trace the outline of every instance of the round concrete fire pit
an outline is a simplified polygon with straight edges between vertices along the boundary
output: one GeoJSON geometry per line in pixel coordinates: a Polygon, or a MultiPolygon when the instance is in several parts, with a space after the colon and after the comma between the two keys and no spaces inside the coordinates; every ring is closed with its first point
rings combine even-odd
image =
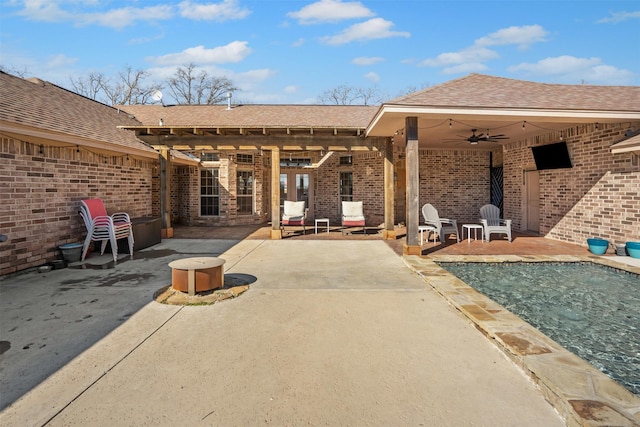
{"type": "Polygon", "coordinates": [[[224,287],[224,266],[225,260],[214,257],[195,257],[173,261],[168,264],[172,269],[172,288],[177,291],[186,292],[191,296],[197,293],[219,288],[224,287]]]}

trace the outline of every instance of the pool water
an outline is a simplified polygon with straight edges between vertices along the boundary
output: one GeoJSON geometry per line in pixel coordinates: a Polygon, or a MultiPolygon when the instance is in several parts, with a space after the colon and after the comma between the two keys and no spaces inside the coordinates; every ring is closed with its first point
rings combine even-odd
{"type": "Polygon", "coordinates": [[[456,263],[444,262],[439,265],[485,295],[520,317],[564,347],[587,361],[635,394],[640,396],[640,275],[592,263],[525,263],[456,263]]]}

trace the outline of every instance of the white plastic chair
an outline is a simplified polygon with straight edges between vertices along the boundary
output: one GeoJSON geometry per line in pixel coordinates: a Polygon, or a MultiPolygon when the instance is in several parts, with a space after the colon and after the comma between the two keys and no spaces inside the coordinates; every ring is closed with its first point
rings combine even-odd
{"type": "Polygon", "coordinates": [[[511,232],[511,220],[505,220],[500,218],[500,209],[496,206],[491,204],[483,205],[480,210],[481,223],[484,229],[484,235],[487,242],[490,242],[490,233],[499,234],[506,234],[510,243],[512,241],[511,232]]]}
{"type": "Polygon", "coordinates": [[[306,229],[305,225],[308,211],[308,209],[305,209],[305,201],[284,201],[284,209],[281,221],[281,229],[284,233],[284,226],[303,226],[303,234],[306,234],[306,229]]]}
{"type": "Polygon", "coordinates": [[[343,236],[345,234],[346,228],[355,227],[363,227],[363,231],[367,230],[366,229],[366,220],[363,211],[363,201],[342,201],[342,214],[341,218],[342,232],[343,236]]]}
{"type": "Polygon", "coordinates": [[[422,208],[422,212],[425,224],[433,227],[436,229],[436,233],[439,237],[441,242],[444,243],[447,235],[454,234],[458,243],[460,242],[458,231],[457,221],[452,219],[444,218],[440,218],[437,209],[430,204],[425,204],[422,208]]]}
{"type": "Polygon", "coordinates": [[[118,254],[117,240],[124,238],[128,238],[129,250],[131,257],[133,257],[133,252],[134,240],[131,221],[129,215],[123,212],[119,212],[109,216],[101,199],[89,199],[81,201],[81,205],[80,214],[84,221],[87,231],[87,235],[84,242],[81,260],[84,261],[90,245],[92,241],[101,241],[101,253],[103,255],[108,241],[111,245],[114,262],[117,262],[117,252],[118,254]]]}

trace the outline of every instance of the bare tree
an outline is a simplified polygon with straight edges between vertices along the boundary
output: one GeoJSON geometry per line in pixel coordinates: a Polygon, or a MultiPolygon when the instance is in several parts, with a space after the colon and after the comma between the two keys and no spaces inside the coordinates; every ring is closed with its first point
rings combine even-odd
{"type": "Polygon", "coordinates": [[[114,80],[107,78],[103,73],[95,72],[91,72],[87,77],[70,78],[72,90],[81,95],[111,105],[142,104],[148,103],[154,91],[160,89],[162,85],[154,83],[145,86],[144,81],[151,73],[141,70],[133,70],[130,66],[126,66],[123,70],[119,72],[114,80]]]}
{"type": "Polygon", "coordinates": [[[145,86],[143,81],[151,74],[147,71],[139,70],[133,70],[130,66],[126,66],[123,70],[118,73],[118,80],[112,85],[110,81],[103,79],[101,83],[101,88],[111,105],[146,104],[148,103],[154,91],[161,89],[161,85],[156,83],[145,86]]]}
{"type": "Polygon", "coordinates": [[[88,76],[75,78],[71,75],[70,80],[73,92],[94,100],[98,100],[98,98],[102,89],[105,84],[105,78],[103,74],[91,72],[88,76]]]}
{"type": "Polygon", "coordinates": [[[5,66],[1,64],[0,65],[0,71],[22,78],[26,78],[29,73],[26,67],[24,69],[20,70],[12,66],[5,66]]]}
{"type": "Polygon", "coordinates": [[[381,103],[384,99],[384,97],[377,86],[367,88],[363,87],[357,87],[341,85],[325,91],[317,98],[321,104],[350,105],[371,105],[381,103]]]}
{"type": "Polygon", "coordinates": [[[238,90],[227,77],[217,77],[211,76],[204,70],[197,71],[195,64],[191,63],[183,67],[178,67],[173,77],[169,78],[167,82],[168,87],[172,93],[173,97],[178,104],[196,105],[210,105],[220,103],[226,99],[226,94],[238,90]]]}

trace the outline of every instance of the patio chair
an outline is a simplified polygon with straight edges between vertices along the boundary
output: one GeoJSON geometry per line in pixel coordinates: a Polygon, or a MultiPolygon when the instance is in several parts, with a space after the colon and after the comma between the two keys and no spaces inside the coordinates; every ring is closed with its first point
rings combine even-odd
{"type": "Polygon", "coordinates": [[[129,215],[123,212],[119,212],[109,216],[101,199],[88,199],[86,200],[81,200],[80,214],[84,221],[87,231],[87,235],[84,242],[81,260],[84,261],[91,243],[95,241],[101,241],[101,255],[104,254],[107,243],[110,243],[114,261],[117,262],[117,255],[118,251],[117,240],[124,238],[128,239],[129,252],[132,258],[134,241],[131,221],[129,215]]]}
{"type": "Polygon", "coordinates": [[[363,227],[363,232],[366,231],[366,224],[365,217],[363,211],[363,201],[357,201],[355,202],[351,201],[342,201],[342,213],[341,217],[342,233],[344,235],[347,228],[356,227],[363,227]]]}
{"type": "Polygon", "coordinates": [[[425,224],[433,227],[436,229],[436,233],[439,237],[441,242],[444,243],[447,235],[454,234],[458,243],[460,242],[458,231],[457,221],[452,219],[444,218],[440,218],[437,210],[432,204],[425,204],[422,208],[422,212],[425,224]]]}
{"type": "Polygon", "coordinates": [[[303,226],[303,234],[306,234],[306,229],[305,224],[308,212],[308,209],[305,209],[305,201],[284,201],[284,210],[281,221],[281,229],[284,233],[284,226],[303,226]]]}
{"type": "Polygon", "coordinates": [[[497,206],[490,204],[486,204],[480,208],[481,223],[484,229],[484,235],[487,242],[490,242],[490,234],[506,234],[510,243],[512,241],[511,232],[511,220],[505,220],[500,218],[500,210],[497,206]]]}

